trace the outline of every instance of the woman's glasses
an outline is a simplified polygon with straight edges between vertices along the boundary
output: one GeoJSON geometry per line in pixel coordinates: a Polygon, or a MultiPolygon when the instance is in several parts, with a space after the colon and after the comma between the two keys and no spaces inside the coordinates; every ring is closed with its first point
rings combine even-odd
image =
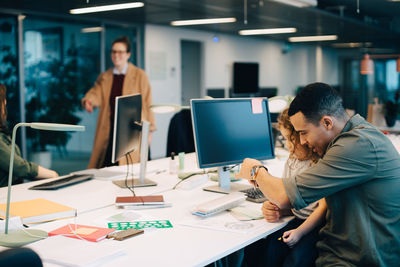
{"type": "Polygon", "coordinates": [[[121,55],[127,53],[127,51],[117,50],[111,50],[111,54],[114,55],[116,54],[121,55]]]}

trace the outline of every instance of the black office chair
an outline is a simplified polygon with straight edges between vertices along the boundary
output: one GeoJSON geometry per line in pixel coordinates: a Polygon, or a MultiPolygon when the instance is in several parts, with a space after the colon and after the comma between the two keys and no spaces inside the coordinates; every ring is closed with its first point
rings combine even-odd
{"type": "Polygon", "coordinates": [[[27,266],[34,267],[43,267],[42,262],[39,256],[32,250],[28,248],[15,248],[6,250],[0,252],[0,266],[4,266],[23,267],[27,266]]]}
{"type": "Polygon", "coordinates": [[[190,110],[184,109],[174,115],[172,118],[169,126],[167,142],[167,157],[171,155],[171,152],[174,152],[176,156],[179,152],[183,152],[187,153],[195,151],[194,144],[193,132],[192,127],[191,114],[190,110]]]}
{"type": "Polygon", "coordinates": [[[258,96],[261,97],[265,97],[270,98],[276,96],[277,96],[278,90],[278,88],[274,87],[260,87],[259,89],[258,96]]]}
{"type": "Polygon", "coordinates": [[[209,96],[213,98],[224,98],[225,96],[225,89],[223,88],[215,88],[213,89],[207,89],[207,96],[209,96]]]}

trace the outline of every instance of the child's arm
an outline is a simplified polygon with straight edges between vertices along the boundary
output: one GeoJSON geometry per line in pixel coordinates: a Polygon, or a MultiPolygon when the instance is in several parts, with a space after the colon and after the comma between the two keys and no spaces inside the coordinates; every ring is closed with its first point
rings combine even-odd
{"type": "Polygon", "coordinates": [[[308,233],[314,228],[317,226],[324,220],[326,212],[326,202],[324,198],[319,200],[318,205],[318,206],[300,226],[295,229],[284,232],[283,236],[283,240],[287,245],[291,247],[295,245],[302,237],[308,233]]]}

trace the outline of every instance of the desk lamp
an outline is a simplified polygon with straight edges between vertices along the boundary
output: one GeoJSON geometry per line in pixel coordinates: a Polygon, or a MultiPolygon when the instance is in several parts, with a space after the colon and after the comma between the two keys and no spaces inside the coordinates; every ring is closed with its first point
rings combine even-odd
{"type": "Polygon", "coordinates": [[[82,126],[64,124],[46,123],[34,122],[30,123],[26,123],[22,122],[17,124],[13,129],[12,136],[12,140],[10,160],[9,169],[8,190],[7,197],[6,216],[5,225],[5,232],[0,235],[0,245],[8,247],[19,247],[39,240],[47,237],[47,232],[41,230],[33,229],[16,230],[8,231],[11,193],[12,180],[13,168],[15,149],[15,142],[17,129],[21,126],[30,127],[34,129],[42,130],[61,131],[84,131],[86,127],[82,126]]]}

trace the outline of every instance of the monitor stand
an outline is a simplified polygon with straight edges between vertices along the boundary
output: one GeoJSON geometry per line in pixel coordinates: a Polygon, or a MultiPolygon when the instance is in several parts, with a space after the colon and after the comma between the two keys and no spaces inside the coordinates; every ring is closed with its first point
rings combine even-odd
{"type": "Polygon", "coordinates": [[[139,178],[130,179],[126,180],[117,180],[113,181],[114,184],[122,188],[133,187],[140,187],[155,186],[158,184],[157,183],[153,181],[146,178],[145,179],[148,156],[148,139],[149,133],[150,123],[146,121],[142,121],[141,143],[140,152],[140,171],[139,178]]]}
{"type": "Polygon", "coordinates": [[[246,190],[252,188],[251,184],[247,185],[238,183],[231,183],[230,174],[230,170],[228,167],[224,166],[225,167],[219,167],[218,170],[219,181],[219,185],[205,187],[203,190],[208,191],[220,193],[227,194],[234,192],[236,192],[246,190]]]}

